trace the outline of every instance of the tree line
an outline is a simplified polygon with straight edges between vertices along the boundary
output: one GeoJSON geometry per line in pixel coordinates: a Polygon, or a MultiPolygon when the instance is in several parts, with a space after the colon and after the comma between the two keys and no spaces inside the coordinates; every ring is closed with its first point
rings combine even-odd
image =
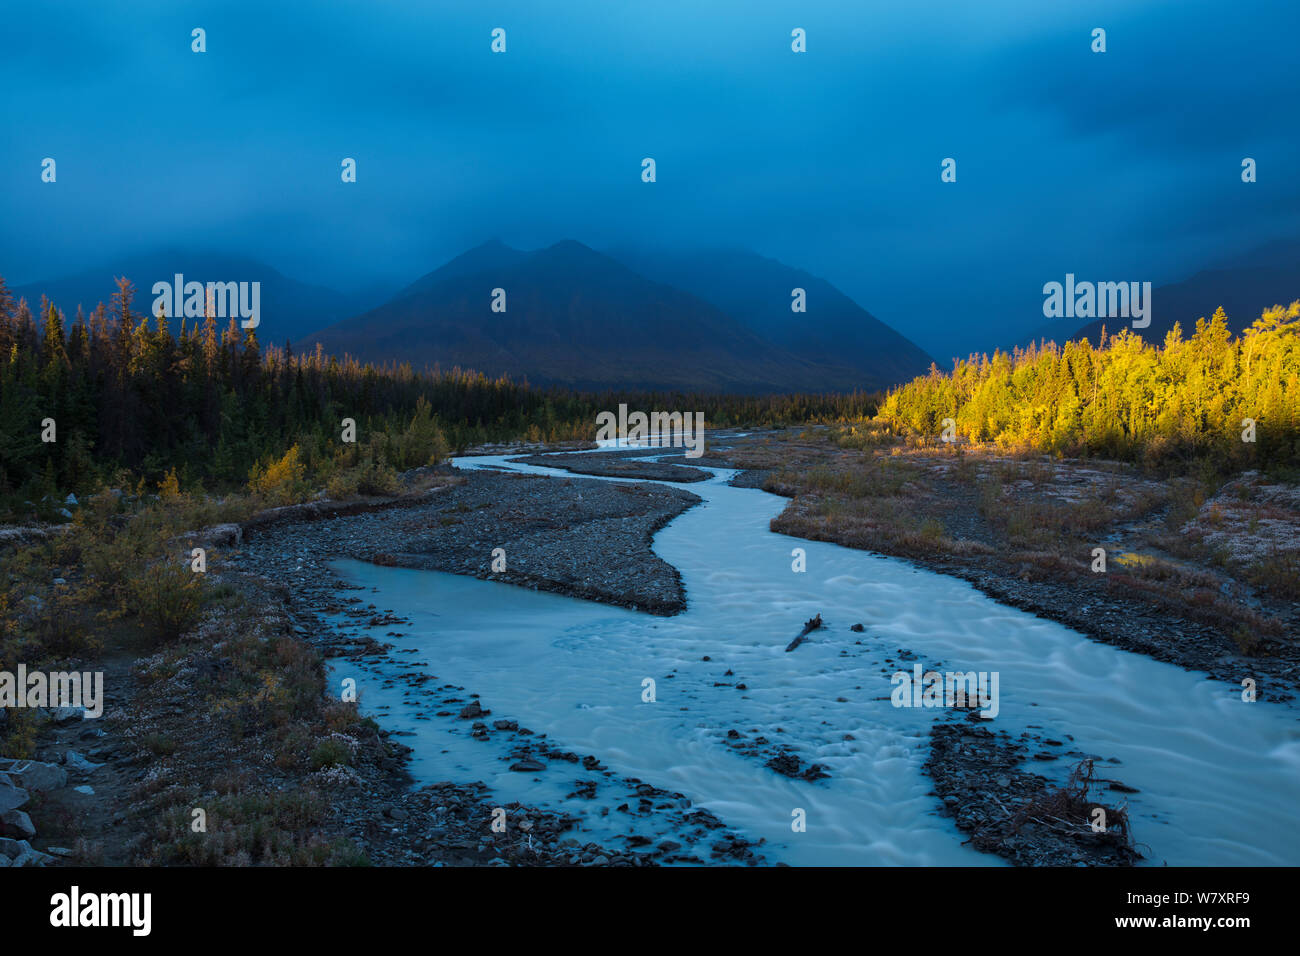
{"type": "Polygon", "coordinates": [[[1149,344],[1126,329],[1094,346],[1087,340],[1030,347],[957,361],[949,374],[932,367],[930,373],[893,390],[884,399],[879,415],[899,431],[938,438],[949,418],[956,437],[1073,456],[1100,456],[1136,462],[1165,471],[1209,460],[1222,467],[1296,468],[1300,457],[1300,301],[1287,307],[1274,306],[1235,338],[1220,307],[1208,322],[1201,317],[1189,339],[1176,324],[1160,345],[1149,344]]]}
{"type": "Polygon", "coordinates": [[[778,424],[858,418],[874,413],[877,397],[871,394],[739,396],[679,393],[579,393],[557,388],[539,388],[462,369],[417,371],[408,364],[373,365],[316,351],[297,355],[288,344],[264,346],[233,318],[221,329],[210,306],[203,320],[172,319],[135,310],[133,283],[121,277],[107,307],[102,302],[87,316],[79,305],[71,323],[57,306],[43,297],[34,315],[26,300],[16,303],[0,277],[0,497],[11,502],[90,491],[124,471],[152,483],[171,475],[183,487],[216,490],[240,486],[296,448],[308,474],[338,456],[379,455],[397,469],[426,464],[452,449],[511,439],[546,441],[593,438],[596,414],[626,401],[631,408],[703,411],[710,426],[778,424]],[[359,446],[342,448],[341,421],[355,420],[359,446]]]}

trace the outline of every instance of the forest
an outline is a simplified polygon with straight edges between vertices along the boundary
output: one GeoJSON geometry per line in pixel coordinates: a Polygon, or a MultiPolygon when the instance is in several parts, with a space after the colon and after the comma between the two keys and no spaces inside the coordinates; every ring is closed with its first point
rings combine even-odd
{"type": "Polygon", "coordinates": [[[1209,465],[1223,472],[1255,467],[1295,475],[1300,450],[1300,301],[1273,307],[1234,338],[1222,309],[1199,321],[1189,339],[1176,324],[1160,345],[1149,344],[1126,329],[1094,346],[1086,339],[958,360],[949,374],[937,370],[896,388],[885,397],[878,415],[897,431],[940,441],[948,418],[958,440],[1079,457],[1103,457],[1129,461],[1166,474],[1209,465]]]}
{"type": "Polygon", "coordinates": [[[56,519],[64,496],[91,492],[105,484],[143,483],[149,491],[162,481],[189,491],[219,492],[254,485],[272,469],[291,470],[304,482],[322,486],[351,468],[355,479],[342,491],[382,491],[395,471],[431,464],[453,451],[484,442],[508,440],[552,441],[594,438],[596,414],[625,402],[632,408],[701,410],[710,426],[779,424],[858,419],[873,413],[879,397],[873,394],[736,396],[701,394],[584,394],[556,388],[543,389],[466,370],[413,369],[410,365],[378,367],[323,353],[294,354],[290,346],[263,345],[233,319],[222,329],[209,308],[205,321],[174,320],[133,310],[134,286],[123,277],[107,308],[102,302],[87,316],[79,306],[71,323],[56,304],[42,299],[35,314],[24,300],[16,303],[0,278],[0,512],[56,519]],[[356,421],[356,442],[341,440],[345,417],[356,421]]]}

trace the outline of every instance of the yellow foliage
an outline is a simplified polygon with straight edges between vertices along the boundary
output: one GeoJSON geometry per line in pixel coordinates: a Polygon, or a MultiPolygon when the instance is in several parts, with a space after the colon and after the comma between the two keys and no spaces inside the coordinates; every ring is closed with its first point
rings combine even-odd
{"type": "Polygon", "coordinates": [[[158,485],[158,491],[161,498],[166,499],[172,499],[179,498],[180,494],[180,488],[179,483],[174,466],[158,485]]]}
{"type": "Polygon", "coordinates": [[[306,466],[299,460],[299,446],[295,443],[282,458],[263,468],[260,463],[255,465],[250,475],[249,487],[250,491],[278,504],[292,503],[300,499],[306,490],[304,479],[306,466]]]}

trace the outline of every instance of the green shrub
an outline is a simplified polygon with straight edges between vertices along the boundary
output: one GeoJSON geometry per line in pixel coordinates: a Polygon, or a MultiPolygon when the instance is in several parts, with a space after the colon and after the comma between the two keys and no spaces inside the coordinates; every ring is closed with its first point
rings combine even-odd
{"type": "Polygon", "coordinates": [[[127,610],[133,611],[157,640],[166,641],[178,639],[199,621],[206,595],[204,576],[190,570],[187,564],[159,562],[141,569],[130,577],[127,584],[127,610]]]}
{"type": "Polygon", "coordinates": [[[351,758],[350,748],[342,741],[334,738],[327,738],[320,741],[313,750],[309,760],[313,771],[329,767],[347,765],[351,758]]]}

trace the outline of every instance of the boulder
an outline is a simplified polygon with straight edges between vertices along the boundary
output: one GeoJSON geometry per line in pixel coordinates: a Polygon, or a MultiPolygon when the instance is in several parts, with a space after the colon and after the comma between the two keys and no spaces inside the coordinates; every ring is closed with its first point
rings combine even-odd
{"type": "Polygon", "coordinates": [[[60,789],[67,785],[67,771],[53,764],[36,761],[12,761],[9,767],[0,767],[0,772],[7,773],[16,785],[29,791],[44,792],[60,789]]]}
{"type": "Polygon", "coordinates": [[[226,523],[206,527],[201,533],[202,538],[213,545],[220,546],[235,546],[240,544],[242,540],[242,528],[236,523],[226,523]]]}
{"type": "Polygon", "coordinates": [[[21,839],[30,839],[36,836],[36,830],[28,814],[20,810],[10,810],[0,815],[0,834],[9,837],[21,839]]]}
{"type": "Polygon", "coordinates": [[[26,790],[9,782],[7,778],[0,777],[0,799],[0,814],[16,809],[26,804],[30,798],[26,790]]]}
{"type": "Polygon", "coordinates": [[[54,857],[36,850],[24,839],[18,842],[22,848],[19,854],[11,860],[11,866],[15,867],[30,866],[43,866],[55,859],[54,857]]]}

